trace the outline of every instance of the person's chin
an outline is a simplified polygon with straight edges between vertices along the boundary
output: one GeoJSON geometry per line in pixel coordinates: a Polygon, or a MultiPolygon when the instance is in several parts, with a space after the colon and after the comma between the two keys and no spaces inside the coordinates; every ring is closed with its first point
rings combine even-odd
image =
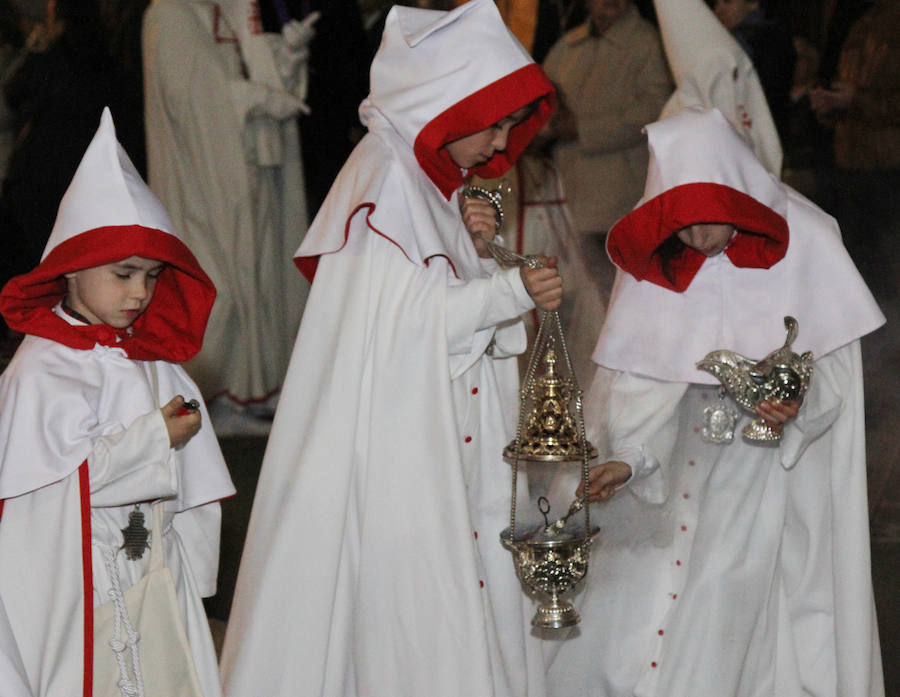
{"type": "Polygon", "coordinates": [[[139,311],[123,311],[119,313],[119,316],[106,323],[117,329],[124,329],[132,325],[136,319],[140,316],[141,312],[139,311]]]}

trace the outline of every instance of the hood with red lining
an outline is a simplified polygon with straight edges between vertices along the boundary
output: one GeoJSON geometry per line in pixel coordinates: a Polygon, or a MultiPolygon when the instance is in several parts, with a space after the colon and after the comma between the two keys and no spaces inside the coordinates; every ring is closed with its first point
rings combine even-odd
{"type": "Polygon", "coordinates": [[[644,195],[635,208],[612,227],[607,237],[607,250],[612,261],[640,281],[645,280],[676,292],[684,292],[708,258],[703,253],[686,246],[666,261],[661,252],[661,245],[683,228],[700,223],[723,223],[733,225],[737,233],[724,252],[735,267],[768,269],[786,255],[790,235],[785,217],[786,197],[777,179],[763,167],[745,141],[732,129],[719,111],[685,110],[682,114],[647,127],[650,161],[644,195]],[[721,140],[714,149],[718,152],[728,153],[728,157],[684,156],[693,151],[688,140],[695,139],[700,152],[708,151],[711,133],[721,140]],[[683,122],[692,125],[684,129],[683,122]]]}
{"type": "Polygon", "coordinates": [[[130,358],[141,360],[165,360],[179,362],[192,358],[199,351],[216,292],[213,284],[176,232],[161,203],[147,187],[117,140],[110,112],[105,109],[95,137],[88,148],[61,203],[57,217],[40,264],[30,272],[11,279],[0,292],[0,312],[13,330],[53,340],[73,348],[90,349],[96,344],[122,348],[130,358]],[[53,312],[53,307],[67,295],[65,273],[116,262],[134,255],[163,262],[167,265],[159,277],[154,296],[144,313],[127,330],[117,330],[104,324],[84,326],[70,324],[53,312]]]}
{"type": "Polygon", "coordinates": [[[380,48],[372,64],[369,96],[360,108],[364,125],[369,123],[368,110],[380,112],[414,152],[418,163],[447,199],[463,182],[463,173],[442,147],[448,143],[488,128],[513,112],[536,101],[536,109],[522,122],[511,130],[506,150],[495,154],[490,161],[469,171],[485,178],[499,177],[509,169],[550,116],[554,105],[554,90],[546,76],[504,24],[492,0],[473,0],[448,13],[395,6],[388,15],[380,48]]]}

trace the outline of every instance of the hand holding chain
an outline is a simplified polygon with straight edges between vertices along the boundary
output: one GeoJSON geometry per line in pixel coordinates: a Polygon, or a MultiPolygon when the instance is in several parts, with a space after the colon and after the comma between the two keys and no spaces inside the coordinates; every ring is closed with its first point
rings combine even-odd
{"type": "MultiPolygon", "coordinates": [[[[489,253],[500,266],[507,268],[525,266],[532,269],[540,268],[544,265],[533,255],[521,255],[499,244],[477,232],[473,232],[472,235],[484,242],[489,253]]],[[[490,190],[477,186],[468,186],[463,190],[461,195],[465,198],[477,198],[487,201],[495,211],[496,219],[495,231],[499,231],[504,221],[504,214],[502,204],[502,195],[508,192],[508,186],[502,181],[496,190],[490,190]]]]}

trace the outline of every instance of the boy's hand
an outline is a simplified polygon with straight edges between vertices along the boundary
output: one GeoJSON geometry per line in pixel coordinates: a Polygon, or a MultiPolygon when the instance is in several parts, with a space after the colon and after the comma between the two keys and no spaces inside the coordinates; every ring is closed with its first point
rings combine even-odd
{"type": "Polygon", "coordinates": [[[544,267],[534,269],[524,266],[520,267],[520,274],[525,288],[539,309],[546,311],[556,310],[560,307],[563,293],[563,284],[557,268],[558,261],[556,257],[546,257],[538,255],[538,259],[544,267]]]}
{"type": "MultiPolygon", "coordinates": [[[[590,469],[588,477],[588,499],[590,503],[606,501],[614,495],[620,486],[630,478],[632,473],[631,467],[627,463],[620,461],[609,461],[590,469]]],[[[581,486],[576,495],[582,496],[581,486]]]]}
{"type": "Polygon", "coordinates": [[[160,409],[169,435],[171,448],[178,448],[184,445],[199,431],[201,424],[201,415],[199,411],[194,411],[183,415],[179,414],[186,402],[181,395],[177,395],[160,409]]]}
{"type": "Polygon", "coordinates": [[[460,207],[463,222],[467,231],[471,236],[479,257],[489,259],[490,255],[483,240],[479,238],[479,234],[489,240],[493,239],[497,230],[497,215],[492,205],[486,200],[475,197],[462,197],[460,207]]]}
{"type": "Polygon", "coordinates": [[[776,399],[771,399],[759,403],[756,408],[755,413],[765,421],[767,425],[779,434],[782,432],[784,425],[797,416],[800,407],[800,403],[795,401],[780,401],[776,399]]]}

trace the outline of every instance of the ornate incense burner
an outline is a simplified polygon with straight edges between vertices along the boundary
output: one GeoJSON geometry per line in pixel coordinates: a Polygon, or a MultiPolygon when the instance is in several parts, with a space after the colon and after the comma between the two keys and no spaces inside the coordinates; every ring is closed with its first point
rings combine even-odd
{"type": "MultiPolygon", "coordinates": [[[[512,465],[510,526],[500,534],[500,542],[512,553],[518,578],[532,592],[549,596],[549,600],[539,606],[531,622],[535,627],[554,629],[577,624],[581,619],[572,604],[559,598],[583,579],[588,569],[590,546],[599,529],[590,525],[590,512],[586,497],[588,489],[588,462],[598,454],[585,437],[582,396],[573,372],[558,313],[544,312],[534,343],[520,395],[520,407],[516,437],[504,450],[504,459],[512,465]],[[549,515],[563,513],[552,524],[549,515]],[[537,376],[538,366],[543,366],[543,373],[537,376]],[[563,364],[559,365],[558,354],[564,358],[563,364]],[[572,518],[580,510],[584,515],[572,518]]],[[[541,264],[537,257],[520,255],[502,246],[496,236],[492,241],[479,234],[494,259],[503,267],[524,266],[537,269],[541,264]]],[[[503,221],[502,199],[503,182],[493,191],[471,186],[461,192],[463,196],[485,199],[494,207],[498,231],[503,221]]]]}
{"type": "Polygon", "coordinates": [[[511,525],[500,534],[501,543],[512,552],[517,575],[522,583],[533,592],[550,597],[538,607],[532,622],[535,627],[555,629],[577,624],[581,619],[571,603],[560,598],[584,578],[588,568],[590,546],[599,529],[590,525],[590,508],[586,503],[589,461],[597,457],[597,451],[585,438],[581,393],[573,375],[557,312],[545,313],[538,331],[521,392],[520,411],[516,439],[504,449],[504,457],[512,466],[511,525]],[[567,374],[560,375],[557,370],[556,342],[562,347],[567,374]],[[537,364],[543,365],[543,374],[536,376],[537,364]],[[562,517],[551,523],[552,513],[562,517]]]}

